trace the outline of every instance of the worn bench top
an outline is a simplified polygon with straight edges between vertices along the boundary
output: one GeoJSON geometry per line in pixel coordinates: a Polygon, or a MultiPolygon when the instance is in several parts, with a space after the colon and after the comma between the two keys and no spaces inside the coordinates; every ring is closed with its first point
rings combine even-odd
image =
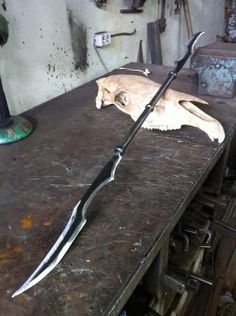
{"type": "MultiPolygon", "coordinates": [[[[224,104],[225,100],[218,102],[208,97],[211,102],[210,106],[205,106],[205,111],[222,122],[226,133],[226,141],[222,144],[214,143],[200,130],[190,127],[185,127],[181,130],[168,132],[140,130],[129,147],[117,170],[116,179],[98,194],[89,209],[88,222],[63,260],[46,278],[25,293],[12,300],[11,295],[30,275],[44,257],[56,240],[67,222],[73,207],[111,156],[113,148],[123,140],[132,124],[132,119],[114,107],[110,107],[100,111],[95,108],[96,82],[92,81],[25,113],[31,120],[35,127],[33,134],[26,139],[17,143],[0,147],[0,276],[0,307],[2,315],[33,316],[45,315],[82,316],[117,315],[158,252],[164,240],[176,223],[208,174],[224,151],[227,142],[232,136],[236,120],[236,110],[233,106],[224,104]]],[[[171,87],[177,90],[196,94],[196,80],[191,71],[184,70],[171,87]]],[[[152,72],[149,78],[160,82],[164,80],[169,69],[165,67],[148,66],[152,72]]],[[[145,66],[132,63],[129,67],[145,68],[145,66]]],[[[113,73],[129,73],[128,71],[120,70],[113,73]]]]}

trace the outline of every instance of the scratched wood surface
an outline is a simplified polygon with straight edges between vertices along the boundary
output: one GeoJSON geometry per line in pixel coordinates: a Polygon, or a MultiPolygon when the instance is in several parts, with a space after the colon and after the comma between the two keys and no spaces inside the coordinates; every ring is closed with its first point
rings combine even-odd
{"type": "MultiPolygon", "coordinates": [[[[140,130],[133,141],[118,168],[116,180],[107,186],[97,196],[89,209],[88,222],[71,249],[58,266],[41,282],[17,298],[12,299],[11,295],[29,276],[44,257],[57,238],[67,222],[72,208],[80,198],[109,158],[113,149],[126,135],[132,123],[131,118],[113,107],[100,111],[95,108],[95,98],[97,90],[95,82],[91,82],[25,113],[35,125],[35,130],[30,137],[18,143],[0,147],[0,280],[0,315],[35,316],[47,315],[82,316],[116,315],[147,268],[161,241],[178,220],[191,199],[224,150],[225,144],[212,143],[205,134],[198,129],[186,127],[179,131],[167,132],[140,130]]],[[[211,105],[205,107],[205,111],[221,121],[226,131],[226,143],[232,135],[235,125],[236,111],[233,106],[218,103],[209,98],[204,98],[212,101],[211,105]]],[[[185,92],[196,93],[196,80],[189,71],[183,71],[172,87],[185,92]]],[[[167,72],[167,67],[149,66],[152,71],[150,78],[159,82],[165,79],[167,72]]],[[[130,67],[146,67],[132,63],[130,67]]],[[[125,71],[115,71],[115,73],[125,73],[125,71]]]]}

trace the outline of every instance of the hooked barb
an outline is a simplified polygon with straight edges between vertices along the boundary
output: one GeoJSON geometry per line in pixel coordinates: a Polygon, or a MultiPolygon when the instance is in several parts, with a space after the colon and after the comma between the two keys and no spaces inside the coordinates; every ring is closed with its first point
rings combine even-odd
{"type": "Polygon", "coordinates": [[[183,56],[176,60],[175,62],[176,66],[174,70],[173,69],[173,73],[177,74],[186,62],[190,56],[194,53],[195,48],[194,48],[196,43],[200,37],[200,36],[204,34],[206,32],[197,32],[199,33],[195,33],[188,41],[185,46],[186,46],[186,51],[183,56]]]}

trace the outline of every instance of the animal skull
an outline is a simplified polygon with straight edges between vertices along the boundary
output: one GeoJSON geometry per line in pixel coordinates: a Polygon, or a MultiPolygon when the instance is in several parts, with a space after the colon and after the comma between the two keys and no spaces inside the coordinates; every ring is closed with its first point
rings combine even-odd
{"type": "MultiPolygon", "coordinates": [[[[213,142],[216,138],[220,144],[224,140],[225,136],[224,130],[221,124],[215,119],[205,113],[195,106],[191,101],[207,104],[207,102],[199,98],[170,89],[168,89],[160,99],[156,105],[153,112],[148,116],[142,127],[149,129],[169,130],[180,129],[182,125],[188,125],[196,127],[208,134],[209,137],[213,142]]],[[[129,114],[135,122],[150,101],[160,87],[161,85],[147,78],[134,75],[111,75],[111,76],[99,79],[96,81],[98,85],[98,91],[96,99],[96,107],[100,109],[105,106],[113,104],[123,112],[129,114]]]]}

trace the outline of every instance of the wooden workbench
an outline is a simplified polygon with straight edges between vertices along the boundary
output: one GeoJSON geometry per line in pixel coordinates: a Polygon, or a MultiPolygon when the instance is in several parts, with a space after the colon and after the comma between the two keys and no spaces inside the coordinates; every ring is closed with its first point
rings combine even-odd
{"type": "MultiPolygon", "coordinates": [[[[212,104],[204,107],[205,111],[222,122],[226,133],[226,141],[221,144],[212,141],[200,130],[190,127],[184,127],[179,131],[161,132],[141,129],[133,141],[118,168],[116,180],[104,188],[97,196],[89,209],[89,220],[71,249],[56,268],[43,280],[25,293],[14,299],[10,296],[29,276],[41,261],[58,237],[68,220],[72,209],[107,161],[111,156],[113,148],[123,140],[132,124],[132,119],[114,107],[110,107],[100,111],[95,108],[96,83],[93,81],[25,113],[35,126],[34,133],[22,142],[0,146],[0,275],[0,314],[15,316],[57,316],[117,315],[158,253],[164,241],[230,142],[236,124],[236,110],[233,106],[224,104],[208,97],[212,104]]],[[[191,71],[182,71],[177,80],[172,84],[172,88],[186,92],[196,94],[196,79],[191,71]]],[[[165,67],[147,66],[152,72],[149,78],[160,82],[164,80],[169,69],[165,67]]],[[[129,67],[145,68],[146,66],[132,63],[129,67]]],[[[130,73],[118,70],[113,73],[130,73]]]]}

